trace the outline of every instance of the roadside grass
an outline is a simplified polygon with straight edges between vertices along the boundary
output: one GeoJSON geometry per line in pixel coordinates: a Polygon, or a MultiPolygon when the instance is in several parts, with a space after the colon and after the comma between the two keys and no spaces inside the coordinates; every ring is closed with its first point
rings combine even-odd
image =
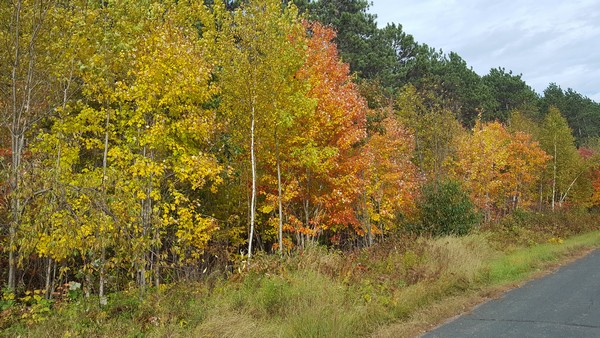
{"type": "Polygon", "coordinates": [[[408,337],[417,335],[448,317],[464,311],[478,303],[545,271],[572,256],[600,246],[600,231],[591,231],[593,226],[581,228],[578,236],[556,227],[554,222],[543,220],[524,230],[521,224],[502,224],[462,237],[423,238],[406,234],[368,249],[344,252],[311,245],[300,253],[282,259],[275,255],[260,254],[255,257],[251,271],[212,279],[210,283],[206,282],[165,285],[151,291],[141,300],[136,290],[111,294],[107,306],[100,306],[95,298],[74,300],[54,303],[50,312],[34,320],[27,316],[32,308],[16,305],[0,314],[0,336],[15,337],[280,337],[408,337]]]}
{"type": "MultiPolygon", "coordinates": [[[[438,299],[419,307],[412,307],[411,315],[379,327],[370,335],[374,337],[415,337],[440,324],[446,319],[468,311],[473,307],[488,299],[497,297],[506,291],[532,278],[539,277],[552,271],[557,267],[594,249],[600,247],[600,231],[595,231],[573,236],[561,241],[552,236],[548,242],[519,248],[512,248],[508,253],[499,253],[493,258],[485,261],[483,267],[476,275],[476,279],[460,292],[454,292],[451,287],[438,299]]],[[[436,290],[436,286],[430,286],[420,294],[432,294],[432,290],[436,290]]]]}
{"type": "Polygon", "coordinates": [[[489,262],[487,269],[483,274],[483,278],[487,279],[486,284],[492,284],[507,283],[521,280],[528,277],[539,269],[547,266],[549,262],[553,262],[568,255],[578,251],[600,246],[600,231],[595,231],[589,233],[573,236],[564,240],[554,237],[550,238],[547,243],[540,244],[530,247],[517,249],[489,262]]]}
{"type": "Polygon", "coordinates": [[[347,291],[343,284],[339,283],[316,271],[302,270],[284,273],[280,275],[250,273],[240,285],[228,285],[212,298],[211,307],[207,320],[194,329],[192,336],[205,337],[308,337],[357,336],[357,324],[360,320],[361,307],[347,291]]]}

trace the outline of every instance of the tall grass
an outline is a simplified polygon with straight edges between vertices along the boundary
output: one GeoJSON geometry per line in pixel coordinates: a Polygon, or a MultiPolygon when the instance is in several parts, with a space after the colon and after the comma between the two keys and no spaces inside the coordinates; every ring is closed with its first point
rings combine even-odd
{"type": "Polygon", "coordinates": [[[540,244],[530,247],[517,249],[488,262],[486,267],[481,274],[485,279],[487,283],[494,284],[517,281],[529,276],[548,263],[554,261],[571,253],[576,252],[580,249],[600,247],[600,230],[582,235],[573,236],[565,240],[553,240],[557,238],[552,236],[547,243],[540,244]]]}
{"type": "Polygon", "coordinates": [[[260,275],[253,273],[247,276],[243,283],[234,286],[230,285],[213,297],[208,319],[193,331],[195,336],[222,337],[332,337],[338,335],[346,337],[357,335],[360,307],[348,293],[345,286],[316,271],[306,270],[298,270],[282,275],[264,274],[260,275]]]}
{"type": "Polygon", "coordinates": [[[462,237],[421,238],[407,237],[381,244],[368,249],[347,253],[316,246],[284,259],[275,256],[257,255],[251,271],[205,283],[172,285],[153,290],[142,300],[135,290],[110,295],[108,305],[101,307],[95,299],[81,299],[56,305],[44,321],[29,323],[15,319],[27,308],[11,308],[12,324],[0,318],[0,323],[5,323],[1,336],[42,337],[110,337],[114,336],[131,337],[359,337],[374,334],[381,336],[402,336],[414,333],[398,323],[425,322],[448,312],[441,309],[435,317],[426,314],[447,300],[527,278],[534,272],[567,254],[600,245],[600,231],[559,240],[557,231],[538,236],[542,244],[522,243],[505,250],[497,245],[520,230],[504,227],[495,232],[486,231],[462,237]]]}

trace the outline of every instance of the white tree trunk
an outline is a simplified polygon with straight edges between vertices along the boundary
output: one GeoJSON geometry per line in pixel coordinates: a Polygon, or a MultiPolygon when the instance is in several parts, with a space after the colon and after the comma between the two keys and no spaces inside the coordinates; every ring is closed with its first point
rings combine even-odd
{"type": "Polygon", "coordinates": [[[255,146],[255,97],[252,98],[251,117],[251,159],[252,181],[251,201],[250,210],[250,229],[248,243],[248,258],[247,262],[248,266],[250,265],[252,252],[252,242],[254,233],[255,221],[256,197],[256,169],[255,146]]]}
{"type": "Polygon", "coordinates": [[[554,149],[553,170],[553,177],[552,198],[552,202],[551,207],[552,205],[552,211],[556,210],[555,209],[556,190],[557,170],[557,148],[556,139],[554,142],[554,149]]]}
{"type": "Polygon", "coordinates": [[[281,169],[280,166],[280,160],[279,143],[277,137],[277,133],[275,133],[276,151],[277,170],[278,188],[278,202],[279,224],[278,232],[279,248],[279,254],[283,256],[283,242],[282,238],[283,232],[282,233],[283,223],[282,197],[281,169]]]}

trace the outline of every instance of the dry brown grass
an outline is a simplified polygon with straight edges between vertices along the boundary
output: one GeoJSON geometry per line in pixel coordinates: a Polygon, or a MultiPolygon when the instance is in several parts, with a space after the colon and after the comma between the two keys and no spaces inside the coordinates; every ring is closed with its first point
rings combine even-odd
{"type": "Polygon", "coordinates": [[[248,314],[230,312],[211,316],[188,334],[193,337],[228,338],[270,337],[280,337],[282,332],[277,332],[272,326],[257,320],[248,314]]]}

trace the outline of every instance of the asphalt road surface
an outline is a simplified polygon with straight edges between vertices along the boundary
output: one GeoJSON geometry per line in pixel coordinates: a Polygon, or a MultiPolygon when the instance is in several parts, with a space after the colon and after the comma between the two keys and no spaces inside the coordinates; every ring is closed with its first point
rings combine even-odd
{"type": "Polygon", "coordinates": [[[427,338],[438,337],[536,337],[600,337],[600,250],[596,250],[587,256],[541,279],[532,281],[520,288],[512,290],[498,299],[487,302],[468,313],[422,336],[427,338]]]}

